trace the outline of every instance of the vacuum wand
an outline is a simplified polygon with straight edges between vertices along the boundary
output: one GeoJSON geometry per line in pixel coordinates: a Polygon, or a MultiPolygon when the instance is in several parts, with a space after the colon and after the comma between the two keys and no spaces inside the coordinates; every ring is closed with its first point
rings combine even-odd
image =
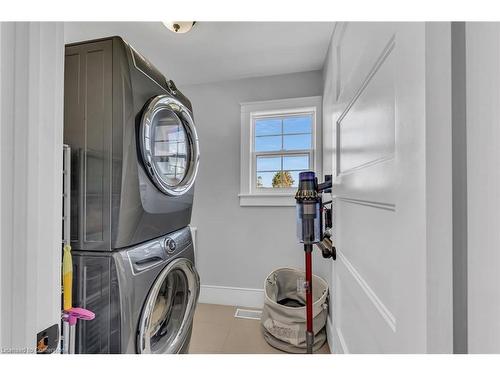
{"type": "Polygon", "coordinates": [[[308,355],[313,353],[314,340],[313,321],[313,306],[312,283],[312,255],[313,245],[307,243],[304,247],[305,252],[306,294],[306,351],[308,355]]]}
{"type": "Polygon", "coordinates": [[[314,172],[301,172],[299,175],[299,186],[295,197],[297,205],[297,235],[300,242],[304,244],[306,277],[305,283],[306,297],[306,346],[308,354],[312,354],[314,343],[313,318],[313,294],[312,253],[314,244],[318,244],[323,240],[322,225],[322,202],[321,193],[331,187],[331,180],[319,185],[314,172]]]}

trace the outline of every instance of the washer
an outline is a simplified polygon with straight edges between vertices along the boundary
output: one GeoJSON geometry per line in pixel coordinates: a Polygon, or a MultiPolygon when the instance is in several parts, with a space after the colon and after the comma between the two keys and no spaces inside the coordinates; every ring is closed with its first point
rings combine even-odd
{"type": "Polygon", "coordinates": [[[195,182],[199,163],[199,144],[190,101],[145,58],[119,37],[101,39],[66,45],[65,67],[64,142],[70,146],[72,151],[72,197],[78,197],[72,200],[71,227],[73,249],[88,251],[113,251],[144,242],[185,227],[190,223],[195,182]]]}
{"type": "Polygon", "coordinates": [[[78,306],[82,306],[96,313],[96,318],[91,321],[80,321],[77,326],[76,353],[188,353],[193,317],[199,293],[199,278],[194,265],[193,246],[190,229],[186,228],[181,230],[137,246],[114,252],[94,252],[76,251],[73,255],[75,270],[75,299],[78,306]]]}

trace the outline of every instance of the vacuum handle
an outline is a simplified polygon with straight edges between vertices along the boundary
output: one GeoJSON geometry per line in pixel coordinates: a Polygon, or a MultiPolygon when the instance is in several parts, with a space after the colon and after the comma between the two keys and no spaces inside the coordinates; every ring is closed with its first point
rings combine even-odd
{"type": "Polygon", "coordinates": [[[322,183],[318,185],[318,191],[320,192],[327,193],[331,193],[332,191],[332,175],[325,175],[325,182],[322,183]]]}

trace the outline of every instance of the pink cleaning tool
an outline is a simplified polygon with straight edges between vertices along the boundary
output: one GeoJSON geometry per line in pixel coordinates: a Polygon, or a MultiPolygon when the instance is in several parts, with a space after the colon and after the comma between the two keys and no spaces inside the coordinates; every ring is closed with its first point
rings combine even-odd
{"type": "Polygon", "coordinates": [[[76,324],[79,319],[82,320],[93,320],[95,317],[95,313],[83,308],[73,307],[68,310],[65,310],[63,314],[63,318],[68,322],[70,326],[72,326],[76,325],[76,324]]]}

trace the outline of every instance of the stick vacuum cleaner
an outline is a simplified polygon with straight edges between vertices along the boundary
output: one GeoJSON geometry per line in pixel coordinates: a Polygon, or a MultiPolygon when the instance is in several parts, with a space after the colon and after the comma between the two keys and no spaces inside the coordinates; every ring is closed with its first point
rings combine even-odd
{"type": "Polygon", "coordinates": [[[314,342],[313,321],[313,304],[312,281],[312,252],[314,244],[321,244],[324,246],[319,246],[325,258],[335,258],[335,254],[334,249],[331,244],[330,235],[326,239],[323,233],[322,211],[323,213],[322,192],[331,192],[332,184],[331,176],[325,183],[319,184],[314,172],[301,172],[299,175],[299,186],[295,197],[297,206],[297,235],[300,242],[304,244],[306,278],[305,282],[306,300],[306,339],[307,353],[312,355],[314,342]],[[324,240],[329,241],[330,249],[324,245],[324,240]]]}

